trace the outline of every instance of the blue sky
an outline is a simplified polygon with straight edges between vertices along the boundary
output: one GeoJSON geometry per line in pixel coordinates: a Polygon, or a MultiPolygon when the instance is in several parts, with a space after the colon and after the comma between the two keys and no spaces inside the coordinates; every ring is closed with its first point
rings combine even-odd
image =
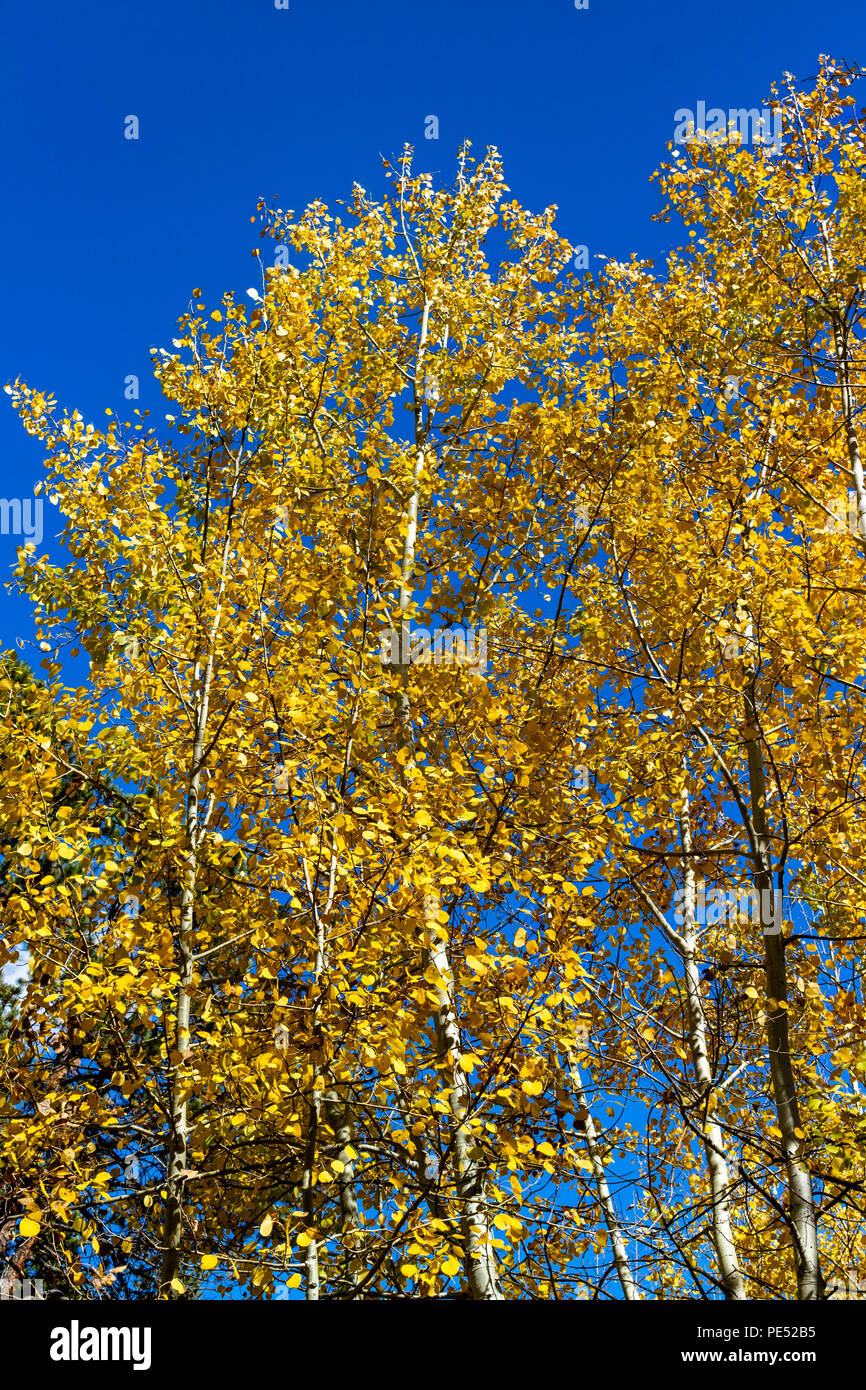
{"type": "MultiPolygon", "coordinates": [[[[261,195],[297,212],[317,196],[330,204],[348,194],[355,179],[374,194],[384,189],[379,157],[414,142],[418,165],[452,180],[458,144],[469,137],[477,153],[497,144],[514,197],[531,208],[557,203],[563,232],[573,242],[618,258],[663,255],[675,229],[651,222],[660,194],[647,177],[666,154],[677,108],[756,106],[785,68],[802,78],[815,72],[819,52],[866,62],[866,16],[849,0],[771,0],[763,5],[593,0],[580,12],[571,0],[365,0],[290,0],[286,11],[270,0],[165,0],[118,4],[43,0],[6,10],[0,89],[6,160],[0,242],[5,320],[0,381],[21,377],[99,422],[107,406],[126,418],[135,404],[124,401],[124,379],[133,372],[141,378],[141,401],[159,421],[164,407],[150,372],[149,346],[168,345],[194,286],[202,286],[206,303],[258,281],[250,251],[261,243],[249,220],[261,195]],[[124,119],[139,117],[140,139],[124,139],[124,119]],[[425,117],[439,118],[439,140],[425,140],[425,117]]],[[[40,472],[41,447],[24,435],[6,397],[0,399],[0,497],[27,497],[40,472]]],[[[5,596],[0,604],[0,647],[31,631],[27,605],[5,596]]],[[[20,538],[0,535],[0,578],[6,578],[20,538]]],[[[57,517],[46,508],[46,545],[57,517]]]]}

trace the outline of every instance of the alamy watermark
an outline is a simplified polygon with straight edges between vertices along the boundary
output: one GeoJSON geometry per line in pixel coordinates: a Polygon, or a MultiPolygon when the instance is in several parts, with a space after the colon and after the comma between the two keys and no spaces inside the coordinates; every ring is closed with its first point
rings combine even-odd
{"type": "Polygon", "coordinates": [[[859,1279],[848,1270],[845,1276],[837,1275],[830,1278],[826,1284],[826,1296],[835,1300],[859,1300],[866,1297],[866,1279],[859,1279]]]}
{"type": "Polygon", "coordinates": [[[11,534],[25,537],[26,541],[31,541],[37,546],[41,544],[43,537],[43,498],[10,499],[0,498],[0,534],[5,535],[11,534]]]}
{"type": "Polygon", "coordinates": [[[0,1299],[7,1300],[44,1300],[44,1283],[43,1279],[17,1278],[7,1277],[0,1280],[0,1299]]]}
{"type": "Polygon", "coordinates": [[[487,632],[484,626],[474,629],[457,626],[431,629],[421,627],[410,630],[408,623],[402,623],[399,629],[393,627],[384,629],[380,637],[380,659],[383,666],[405,667],[410,665],[463,666],[475,674],[487,674],[487,632]]]}
{"type": "MultiPolygon", "coordinates": [[[[694,911],[696,924],[708,925],[744,919],[753,924],[762,926],[763,936],[775,936],[781,933],[782,894],[769,889],[758,890],[753,887],[738,889],[723,889],[711,888],[707,893],[703,879],[698,879],[696,885],[694,911]]],[[[685,920],[685,888],[678,888],[674,896],[674,923],[681,926],[685,920]]]]}
{"type": "Polygon", "coordinates": [[[674,114],[675,127],[673,141],[675,145],[725,143],[733,132],[739,133],[741,145],[766,145],[774,155],[782,149],[782,114],[780,108],[732,108],[726,112],[721,108],[706,108],[706,102],[699,100],[696,111],[690,108],[678,108],[674,114]]]}
{"type": "Polygon", "coordinates": [[[80,1326],[78,1319],[72,1319],[69,1326],[57,1326],[51,1330],[50,1360],[57,1362],[80,1361],[131,1362],[133,1371],[150,1369],[151,1362],[152,1329],[148,1327],[110,1326],[80,1326]]]}
{"type": "Polygon", "coordinates": [[[859,525],[857,498],[855,491],[849,490],[847,494],[842,494],[836,499],[831,507],[825,525],[821,528],[825,534],[849,534],[853,536],[863,537],[863,528],[859,525]]]}

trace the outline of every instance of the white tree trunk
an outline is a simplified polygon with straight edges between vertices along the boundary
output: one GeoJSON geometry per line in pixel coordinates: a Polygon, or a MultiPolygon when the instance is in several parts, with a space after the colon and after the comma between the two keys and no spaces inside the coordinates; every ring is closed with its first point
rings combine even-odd
{"type": "MultiPolygon", "coordinates": [[[[440,903],[436,892],[425,895],[425,924],[424,943],[425,965],[436,982],[433,988],[439,1003],[434,1021],[440,1058],[447,1059],[450,1083],[451,1137],[460,1228],[466,1274],[473,1300],[503,1300],[491,1238],[483,1168],[474,1153],[474,1142],[466,1121],[471,1100],[469,1081],[459,1062],[461,1052],[454,977],[449,954],[446,930],[436,921],[440,903]]],[[[414,374],[415,454],[411,490],[406,507],[406,531],[403,548],[398,600],[401,626],[412,602],[420,490],[425,464],[421,385],[423,378],[431,302],[424,300],[414,374]]],[[[404,746],[413,747],[408,682],[408,667],[405,663],[397,699],[398,737],[404,746]]],[[[404,664],[407,658],[401,629],[401,653],[404,664]]]]}
{"type": "Polygon", "coordinates": [[[439,896],[431,892],[425,898],[425,948],[428,980],[440,1003],[435,1020],[439,1058],[446,1061],[450,1081],[451,1139],[456,1175],[456,1196],[466,1275],[473,1299],[485,1301],[502,1300],[484,1190],[484,1170],[475,1153],[475,1142],[467,1120],[471,1107],[471,1090],[467,1075],[460,1065],[461,1043],[456,1011],[454,978],[448,954],[445,928],[437,922],[439,896]]]}
{"type": "Polygon", "coordinates": [[[640,1296],[633,1277],[617,1212],[607,1180],[597,1134],[590,1111],[580,1071],[572,1051],[566,1051],[570,1082],[581,1111],[585,1116],[583,1127],[584,1140],[592,1166],[595,1183],[606,1226],[610,1236],[615,1265],[624,1297],[628,1301],[640,1301],[640,1296]]]}
{"type": "Polygon", "coordinates": [[[160,1282],[162,1296],[172,1297],[172,1282],[177,1276],[183,1232],[183,1194],[188,1162],[189,1133],[186,1070],[190,1046],[191,987],[193,972],[193,933],[199,845],[207,826],[209,810],[202,818],[200,811],[202,767],[213,680],[215,648],[221,624],[240,468],[239,455],[236,460],[227,511],[219,580],[213,617],[207,641],[207,652],[203,674],[198,659],[195,664],[196,681],[194,730],[186,800],[185,827],[187,846],[177,942],[181,963],[175,1018],[174,1041],[175,1060],[169,1059],[168,1072],[170,1129],[160,1282]]]}
{"type": "Polygon", "coordinates": [[[801,1143],[796,1132],[800,1127],[796,1082],[790,1057],[787,972],[784,940],[781,930],[783,885],[772,885],[772,844],[766,808],[767,791],[753,680],[743,696],[747,730],[747,753],[753,834],[756,845],[753,880],[761,907],[767,1000],[766,1033],[775,1107],[785,1161],[793,1232],[795,1265],[799,1301],[814,1301],[823,1298],[823,1281],[820,1269],[817,1222],[810,1170],[801,1155],[801,1143]]]}
{"type": "MultiPolygon", "coordinates": [[[[695,904],[695,883],[690,818],[687,796],[684,792],[680,827],[684,888],[683,959],[684,977],[689,1023],[689,1044],[698,1095],[702,1099],[710,1097],[713,1079],[706,1044],[706,1021],[701,990],[700,973],[696,957],[697,939],[695,904]]],[[[721,1129],[707,1114],[704,1118],[703,1139],[712,1200],[712,1228],[721,1281],[728,1299],[743,1300],[746,1296],[744,1283],[737,1256],[731,1224],[730,1182],[721,1129]]]]}

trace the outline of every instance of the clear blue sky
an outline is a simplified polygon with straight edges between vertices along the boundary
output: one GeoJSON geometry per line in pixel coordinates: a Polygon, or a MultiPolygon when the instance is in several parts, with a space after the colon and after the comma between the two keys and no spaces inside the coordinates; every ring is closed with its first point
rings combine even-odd
{"type": "MultiPolygon", "coordinates": [[[[276,10],[273,0],[140,0],[126,4],[35,0],[5,9],[1,83],[6,183],[0,226],[5,322],[0,381],[20,376],[99,422],[107,405],[125,418],[134,406],[123,399],[125,376],[141,377],[141,406],[163,413],[150,370],[149,346],[168,345],[195,285],[211,304],[228,288],[241,292],[259,278],[249,253],[260,242],[249,220],[259,195],[297,211],[316,196],[333,205],[357,180],[372,193],[384,189],[379,158],[414,142],[418,165],[451,180],[460,139],[499,146],[512,194],[530,208],[557,203],[563,232],[573,242],[616,257],[663,255],[673,229],[649,222],[660,194],[647,177],[665,155],[677,107],[756,107],[785,68],[801,78],[815,73],[819,52],[866,63],[866,13],[855,0],[774,0],[691,5],[671,0],[592,0],[582,12],[569,0],[289,0],[289,10],[276,10]],[[140,139],[124,140],[124,118],[134,113],[140,120],[140,139]],[[424,140],[428,115],[439,117],[439,140],[424,140]]],[[[24,435],[6,397],[0,395],[0,497],[26,497],[39,475],[41,447],[24,435]]],[[[0,598],[0,647],[31,631],[25,604],[0,598]]],[[[0,580],[6,577],[20,538],[0,535],[0,580]]],[[[46,546],[58,517],[46,507],[46,546]]]]}

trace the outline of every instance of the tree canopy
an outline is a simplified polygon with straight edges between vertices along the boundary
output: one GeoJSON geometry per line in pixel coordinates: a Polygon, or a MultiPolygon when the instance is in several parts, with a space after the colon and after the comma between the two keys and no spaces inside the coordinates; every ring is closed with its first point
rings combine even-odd
{"type": "Polygon", "coordinates": [[[45,682],[7,656],[0,684],[1,958],[25,973],[0,1026],[2,1108],[0,1258],[13,1277],[39,1271],[63,1297],[384,1299],[825,1299],[866,1274],[863,945],[864,579],[866,496],[858,435],[864,370],[866,147],[848,69],[825,58],[815,82],[773,90],[784,133],[778,148],[719,135],[676,147],[658,173],[666,218],[684,233],[662,268],[638,258],[583,273],[550,208],[532,214],[510,197],[497,151],[460,150],[455,185],[439,188],[403,151],[378,202],[358,185],[336,213],[316,201],[299,216],[259,203],[261,285],[208,311],[198,289],[155,370],[171,411],[157,431],[145,417],[96,425],[20,380],[7,388],[25,426],[46,448],[44,493],[63,519],[61,560],[21,547],[14,580],[33,599],[45,682]],[[84,652],[90,674],[76,686],[64,672],[84,652]]]}

